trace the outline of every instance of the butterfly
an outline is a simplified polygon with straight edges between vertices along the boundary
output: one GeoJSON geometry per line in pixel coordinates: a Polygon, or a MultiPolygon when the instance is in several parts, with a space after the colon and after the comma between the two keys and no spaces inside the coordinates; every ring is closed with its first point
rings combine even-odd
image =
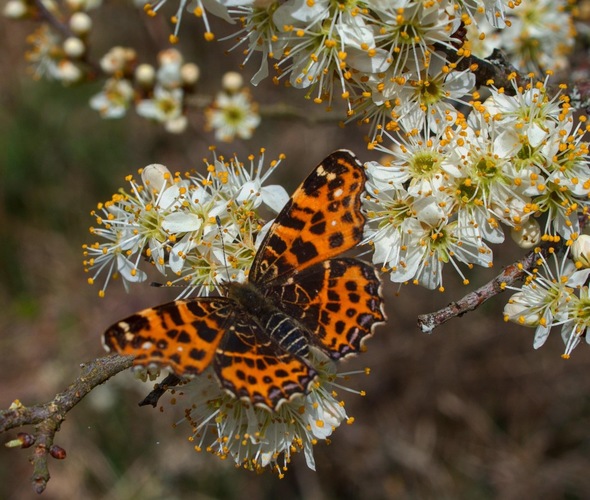
{"type": "Polygon", "coordinates": [[[317,373],[309,361],[310,348],[317,348],[334,360],[360,352],[364,339],[372,335],[375,326],[385,321],[380,280],[373,266],[356,259],[336,256],[356,246],[362,240],[365,218],[360,209],[366,178],[363,166],[350,151],[339,150],[326,157],[303,182],[278,215],[260,245],[245,282],[228,282],[223,285],[225,296],[178,300],[138,312],[108,328],[103,337],[106,350],[135,356],[134,364],[144,366],[152,364],[168,367],[179,377],[198,375],[211,365],[222,387],[238,398],[272,410],[277,410],[282,403],[307,392],[317,373]]]}

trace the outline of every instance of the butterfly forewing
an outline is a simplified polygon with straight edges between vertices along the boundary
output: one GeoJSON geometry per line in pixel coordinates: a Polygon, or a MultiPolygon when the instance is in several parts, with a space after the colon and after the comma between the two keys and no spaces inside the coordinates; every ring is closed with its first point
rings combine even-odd
{"type": "Polygon", "coordinates": [[[361,241],[365,219],[360,210],[360,198],[366,178],[363,167],[350,151],[340,150],[331,154],[306,178],[277,217],[263,241],[255,257],[249,276],[250,282],[265,283],[291,273],[295,270],[300,270],[339,254],[353,247],[361,241]]]}
{"type": "Polygon", "coordinates": [[[104,343],[107,350],[117,352],[123,355],[135,355],[135,364],[146,366],[151,363],[163,366],[169,366],[178,376],[199,374],[211,363],[217,347],[233,314],[233,302],[223,297],[179,300],[141,311],[111,326],[104,334],[104,343]]]}

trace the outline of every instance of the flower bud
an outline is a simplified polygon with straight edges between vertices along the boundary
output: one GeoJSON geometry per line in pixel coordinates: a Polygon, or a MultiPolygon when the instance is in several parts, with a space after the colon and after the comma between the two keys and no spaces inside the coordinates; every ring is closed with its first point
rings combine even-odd
{"type": "Polygon", "coordinates": [[[57,445],[52,445],[49,450],[50,455],[54,458],[57,459],[62,460],[66,458],[66,450],[61,447],[57,445]]]}
{"type": "Polygon", "coordinates": [[[152,65],[148,64],[141,64],[136,68],[135,75],[135,79],[140,86],[145,87],[149,87],[153,86],[155,79],[156,74],[155,69],[152,65]]]}
{"type": "Polygon", "coordinates": [[[76,35],[82,36],[88,34],[92,26],[92,21],[90,17],[87,13],[81,12],[75,12],[71,17],[69,23],[70,28],[76,35]]]}
{"type": "Polygon", "coordinates": [[[79,38],[75,37],[68,37],[63,43],[63,47],[64,51],[68,57],[75,58],[80,58],[84,53],[86,49],[85,44],[79,38]]]}
{"type": "Polygon", "coordinates": [[[142,180],[144,184],[148,189],[160,192],[172,178],[171,172],[169,170],[166,166],[159,164],[150,164],[143,169],[141,173],[142,180]]]}
{"type": "Polygon", "coordinates": [[[134,49],[118,46],[111,48],[111,50],[101,58],[100,63],[101,67],[105,73],[112,74],[123,71],[136,59],[136,53],[134,49]]]}
{"type": "Polygon", "coordinates": [[[199,80],[200,74],[200,69],[196,64],[192,63],[186,63],[181,68],[181,79],[185,85],[194,85],[199,80]]]}
{"type": "Polygon", "coordinates": [[[243,78],[240,73],[235,72],[231,71],[224,74],[222,78],[222,86],[226,91],[231,93],[239,91],[243,84],[243,78]]]}
{"type": "Polygon", "coordinates": [[[82,71],[75,64],[68,60],[61,60],[58,66],[58,78],[65,84],[78,82],[82,77],[82,71]]]}
{"type": "Polygon", "coordinates": [[[572,255],[575,261],[580,263],[584,268],[590,268],[590,235],[582,234],[576,239],[572,245],[571,249],[572,255]]]}
{"type": "Polygon", "coordinates": [[[521,225],[520,230],[512,229],[511,234],[512,239],[516,242],[518,246],[524,249],[529,249],[534,247],[540,243],[542,234],[540,226],[536,219],[529,218],[521,225]]]}
{"type": "Polygon", "coordinates": [[[504,317],[505,321],[511,321],[518,324],[529,327],[538,327],[540,319],[539,313],[531,312],[530,302],[526,300],[525,292],[520,291],[515,293],[504,307],[504,317]]]}
{"type": "Polygon", "coordinates": [[[26,4],[22,1],[18,0],[9,0],[5,5],[3,11],[3,15],[8,18],[13,19],[20,19],[25,17],[28,11],[26,4]]]}

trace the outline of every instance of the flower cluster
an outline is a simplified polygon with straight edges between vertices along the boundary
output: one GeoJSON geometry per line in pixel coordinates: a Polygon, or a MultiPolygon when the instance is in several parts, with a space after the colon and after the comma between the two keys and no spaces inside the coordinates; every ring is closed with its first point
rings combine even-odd
{"type": "Polygon", "coordinates": [[[191,403],[185,414],[185,420],[193,427],[193,434],[189,439],[194,445],[196,451],[206,450],[224,459],[230,458],[237,465],[256,472],[269,467],[282,477],[294,453],[303,452],[309,469],[316,470],[312,447],[319,441],[327,441],[332,432],[343,422],[352,423],[353,419],[347,416],[343,401],[337,399],[336,389],[344,389],[349,392],[358,392],[342,386],[341,382],[354,373],[337,373],[335,364],[319,351],[312,348],[309,361],[318,373],[318,379],[311,385],[309,394],[285,401],[273,412],[236,399],[222,390],[213,375],[208,371],[184,385],[181,390],[184,399],[191,403]]]}
{"type": "Polygon", "coordinates": [[[524,248],[532,248],[543,238],[550,241],[558,236],[574,241],[580,232],[578,214],[587,212],[590,202],[590,172],[587,167],[588,145],[583,139],[588,127],[583,116],[576,122],[568,98],[563,95],[550,96],[545,84],[531,80],[522,87],[513,82],[513,95],[496,88],[485,102],[472,101],[473,112],[465,119],[459,116],[451,123],[426,139],[415,133],[415,129],[396,136],[386,134],[393,144],[389,146],[379,143],[374,147],[388,155],[385,161],[368,163],[367,168],[369,197],[364,201],[368,216],[365,239],[374,246],[373,262],[380,264],[395,282],[413,282],[431,289],[442,288],[442,270],[445,263],[451,263],[467,284],[469,282],[458,265],[490,267],[494,260],[489,245],[504,242],[503,226],[511,229],[513,238],[524,248]],[[544,220],[543,229],[538,223],[544,220]]]}
{"type": "Polygon", "coordinates": [[[166,284],[181,283],[185,286],[181,295],[187,295],[196,289],[203,295],[217,289],[224,279],[243,280],[253,258],[262,228],[260,209],[263,204],[276,212],[287,202],[287,192],[279,185],[263,186],[269,175],[282,160],[271,162],[271,168],[264,170],[264,154],[256,161],[250,156],[250,168],[246,168],[236,157],[227,161],[220,155],[211,163],[205,161],[208,174],[173,174],[163,165],[150,165],[141,170],[141,184],[129,176],[130,190],[116,193],[110,201],[100,204],[93,213],[97,225],[90,230],[99,240],[84,247],[85,269],[93,275],[89,280],[92,284],[100,274],[105,278],[100,292],[101,296],[111,278],[121,277],[125,285],[147,280],[146,267],[153,267],[168,279],[166,284]]]}
{"type": "Polygon", "coordinates": [[[468,30],[468,39],[473,41],[470,45],[473,54],[479,57],[486,57],[490,55],[493,49],[501,49],[508,57],[513,65],[520,70],[538,72],[550,69],[555,71],[566,69],[568,65],[567,56],[573,48],[576,32],[570,10],[570,3],[565,0],[526,0],[518,3],[514,8],[506,13],[505,22],[509,29],[498,29],[481,22],[471,25],[468,30]]]}
{"type": "Polygon", "coordinates": [[[561,333],[565,346],[564,358],[568,358],[583,336],[590,344],[590,336],[587,331],[590,326],[590,299],[588,293],[588,279],[590,275],[589,257],[590,235],[581,235],[560,257],[551,246],[548,252],[550,256],[549,260],[538,250],[537,266],[528,275],[522,288],[505,287],[516,291],[509,300],[504,309],[504,319],[535,329],[533,346],[536,350],[545,343],[553,327],[561,326],[561,333]]]}
{"type": "Polygon", "coordinates": [[[215,136],[218,141],[231,142],[236,136],[242,139],[249,139],[261,120],[257,112],[257,104],[253,102],[247,88],[243,87],[243,78],[238,72],[227,72],[222,79],[222,90],[216,96],[213,102],[205,111],[206,121],[206,129],[215,130],[215,136]]]}
{"type": "MultiPolygon", "coordinates": [[[[399,2],[376,0],[206,0],[180,0],[173,21],[176,27],[170,41],[176,42],[183,13],[187,10],[203,20],[208,41],[214,39],[206,12],[241,26],[231,38],[237,40],[233,48],[243,48],[246,63],[259,56],[262,62],[251,83],[256,84],[269,75],[271,62],[276,73],[274,80],[305,91],[317,103],[326,103],[330,109],[336,100],[343,102],[347,120],[370,124],[370,140],[380,140],[383,131],[397,131],[401,120],[421,130],[425,121],[437,131],[441,121],[447,123],[460,114],[457,110],[474,85],[476,64],[461,70],[456,69],[462,58],[472,55],[488,56],[492,48],[502,48],[518,68],[533,71],[564,68],[567,63],[565,56],[573,47],[575,29],[566,0],[533,0],[525,2],[511,2],[507,0],[439,1],[406,0],[399,2]]],[[[138,101],[137,110],[139,114],[164,124],[168,131],[179,132],[185,130],[187,98],[200,74],[195,65],[181,67],[182,56],[167,57],[174,51],[165,51],[160,56],[160,70],[144,64],[135,68],[135,52],[117,47],[104,57],[100,65],[108,77],[102,92],[93,98],[92,105],[106,118],[121,117],[132,102],[138,101]],[[121,62],[123,69],[103,62],[117,53],[132,58],[121,62]]],[[[65,5],[66,12],[56,12],[55,3],[43,3],[45,16],[53,16],[53,23],[44,23],[30,39],[33,49],[29,56],[37,74],[59,79],[65,83],[84,81],[95,69],[88,63],[86,42],[92,23],[85,10],[96,7],[100,2],[69,0],[65,5]],[[52,27],[63,19],[68,20],[59,31],[52,27]]],[[[260,120],[246,92],[223,89],[208,112],[207,123],[219,140],[228,141],[235,137],[248,138],[260,120]],[[233,122],[242,119],[239,129],[233,122]]],[[[10,0],[4,10],[4,14],[14,19],[38,17],[38,8],[26,0],[10,0]]],[[[170,0],[159,0],[143,7],[153,17],[170,0]]]]}
{"type": "Polygon", "coordinates": [[[158,58],[159,65],[157,69],[148,64],[137,65],[137,54],[132,48],[114,47],[102,58],[100,64],[104,73],[109,76],[104,85],[103,90],[90,99],[91,108],[95,109],[105,118],[119,118],[124,115],[131,104],[136,103],[136,110],[139,115],[163,124],[169,132],[178,133],[184,131],[187,125],[187,119],[184,113],[185,101],[192,91],[199,78],[200,70],[194,63],[184,63],[181,53],[174,49],[168,49],[159,53],[158,58]]]}
{"type": "MultiPolygon", "coordinates": [[[[281,161],[273,162],[265,171],[262,155],[257,163],[250,157],[250,169],[234,158],[227,161],[217,156],[213,163],[206,162],[207,175],[171,173],[164,165],[150,165],[141,170],[141,183],[129,178],[130,190],[119,192],[93,212],[97,225],[90,230],[100,240],[84,247],[86,270],[92,273],[91,284],[100,275],[107,275],[100,296],[110,279],[118,274],[126,285],[147,280],[146,267],[153,267],[165,276],[173,276],[166,284],[180,283],[185,285],[181,297],[195,291],[201,296],[220,289],[224,281],[243,281],[252,263],[256,248],[270,224],[262,225],[260,212],[263,205],[276,212],[289,200],[284,189],[277,185],[264,185],[269,175],[281,161]]],[[[352,422],[344,410],[344,403],[337,399],[337,388],[359,393],[340,384],[353,373],[337,373],[335,363],[313,346],[307,362],[318,374],[307,393],[281,402],[274,411],[235,398],[223,389],[210,369],[183,384],[182,391],[189,403],[185,419],[193,428],[192,440],[197,451],[204,449],[224,458],[231,458],[237,465],[256,471],[269,467],[282,476],[294,453],[302,451],[309,467],[315,469],[312,446],[320,440],[326,440],[342,422],[352,422]]],[[[159,366],[134,367],[140,378],[155,378],[159,373],[159,366]]]]}
{"type": "Polygon", "coordinates": [[[101,5],[98,1],[69,0],[62,7],[52,2],[35,3],[22,0],[9,0],[4,9],[4,14],[14,19],[50,18],[51,22],[44,22],[28,39],[31,49],[27,56],[34,77],[61,81],[65,85],[92,81],[99,75],[104,77],[103,89],[90,99],[90,106],[106,119],[122,118],[130,108],[134,107],[138,115],[163,125],[169,133],[182,133],[188,125],[187,108],[203,108],[208,128],[216,131],[216,139],[228,142],[236,137],[248,139],[260,122],[256,104],[251,99],[241,80],[236,84],[235,72],[223,77],[223,90],[214,99],[204,96],[195,97],[196,85],[200,77],[200,69],[196,64],[185,62],[182,53],[175,49],[162,50],[157,55],[158,66],[139,62],[139,56],[132,47],[113,46],[95,65],[90,59],[88,52],[88,41],[93,23],[87,11],[101,5]]]}
{"type": "MultiPolygon", "coordinates": [[[[331,107],[336,97],[343,98],[349,119],[371,124],[371,139],[379,137],[382,130],[397,130],[400,118],[415,119],[418,127],[435,105],[437,112],[445,104],[451,114],[445,117],[452,120],[452,104],[466,95],[473,86],[475,77],[467,70],[457,71],[456,62],[473,51],[486,56],[491,48],[504,48],[518,67],[532,71],[548,68],[564,67],[564,56],[572,49],[575,32],[566,0],[539,0],[523,2],[480,0],[469,2],[407,0],[403,2],[372,0],[361,1],[307,0],[218,0],[209,2],[192,1],[187,8],[206,21],[207,39],[213,39],[206,16],[206,10],[227,20],[241,23],[236,48],[245,45],[246,63],[257,53],[263,62],[251,82],[256,84],[269,75],[269,61],[274,59],[275,81],[288,80],[290,86],[305,90],[316,103],[326,103],[331,107]]],[[[178,6],[177,20],[187,5],[182,0],[178,6]]],[[[168,0],[160,0],[156,5],[159,9],[168,0]]]]}
{"type": "Polygon", "coordinates": [[[87,58],[87,42],[93,24],[88,12],[100,6],[101,0],[70,0],[60,4],[48,1],[44,1],[37,3],[25,0],[9,0],[4,7],[4,15],[13,19],[36,19],[42,17],[42,13],[63,20],[59,31],[48,23],[41,24],[27,39],[30,49],[27,55],[33,77],[61,81],[64,85],[68,85],[84,81],[92,71],[92,67],[87,58]]]}

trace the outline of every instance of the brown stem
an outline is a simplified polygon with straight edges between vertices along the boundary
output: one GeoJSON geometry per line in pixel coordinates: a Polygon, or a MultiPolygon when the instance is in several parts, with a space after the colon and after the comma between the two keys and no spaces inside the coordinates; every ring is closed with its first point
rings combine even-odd
{"type": "Polygon", "coordinates": [[[42,0],[36,0],[35,5],[41,17],[45,20],[58,31],[66,38],[70,37],[75,36],[67,24],[60,22],[46,6],[42,0]]]}
{"type": "Polygon", "coordinates": [[[425,333],[431,333],[438,326],[453,318],[464,314],[475,309],[492,297],[504,291],[506,285],[512,284],[523,277],[529,270],[535,266],[539,255],[538,252],[532,251],[518,261],[508,266],[495,278],[483,286],[474,291],[467,294],[457,302],[453,302],[444,308],[434,312],[418,316],[418,327],[425,333]]]}
{"type": "Polygon", "coordinates": [[[35,444],[31,460],[33,467],[32,481],[34,490],[38,493],[42,493],[45,489],[50,477],[47,461],[48,454],[62,459],[65,455],[62,449],[53,445],[53,440],[68,412],[86,396],[93,389],[121,371],[131,367],[134,357],[113,354],[81,365],[82,372],[78,378],[63,391],[57,395],[49,402],[28,407],[23,405],[17,400],[8,409],[0,411],[0,433],[27,425],[34,425],[34,436],[35,444]]]}

